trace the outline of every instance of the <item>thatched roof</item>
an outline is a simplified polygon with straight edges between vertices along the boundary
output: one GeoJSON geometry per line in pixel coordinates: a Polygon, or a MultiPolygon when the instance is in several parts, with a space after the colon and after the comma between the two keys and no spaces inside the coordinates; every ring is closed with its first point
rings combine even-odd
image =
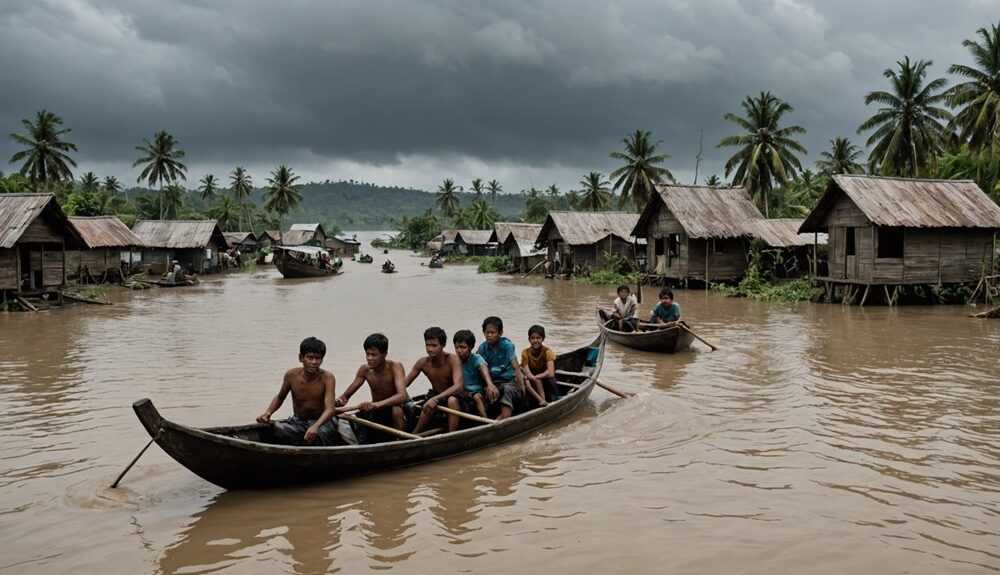
{"type": "Polygon", "coordinates": [[[203,248],[209,246],[213,237],[225,246],[225,239],[215,220],[139,220],[133,227],[133,231],[142,241],[145,246],[155,248],[182,249],[203,248]]]}
{"type": "Polygon", "coordinates": [[[86,248],[91,249],[113,247],[136,247],[143,246],[143,241],[116,216],[74,217],[68,218],[71,224],[82,238],[86,248]]]}
{"type": "Polygon", "coordinates": [[[293,230],[282,232],[279,242],[281,245],[288,246],[301,246],[317,238],[317,233],[309,230],[293,230]]]}
{"type": "Polygon", "coordinates": [[[442,245],[454,244],[458,230],[454,229],[447,229],[442,231],[441,235],[442,239],[442,245]]]}
{"type": "Polygon", "coordinates": [[[231,247],[237,244],[243,244],[248,240],[255,243],[258,240],[253,232],[246,231],[242,232],[236,231],[238,232],[223,232],[223,235],[226,241],[227,245],[231,247]]]}
{"type": "Polygon", "coordinates": [[[321,232],[325,236],[325,232],[322,227],[320,223],[300,223],[291,225],[290,231],[300,231],[321,232]]]}
{"type": "Polygon", "coordinates": [[[495,242],[499,244],[504,244],[511,233],[515,234],[519,241],[526,241],[532,244],[541,229],[542,224],[511,222],[496,222],[489,240],[491,242],[495,242]]]}
{"type": "Polygon", "coordinates": [[[265,230],[257,237],[258,241],[262,240],[266,237],[270,238],[271,241],[275,243],[280,242],[283,233],[279,230],[265,230]]]}
{"type": "Polygon", "coordinates": [[[833,176],[824,194],[805,220],[799,231],[812,232],[825,230],[826,215],[842,194],[847,196],[874,225],[894,227],[937,228],[1000,228],[1000,208],[972,180],[936,180],[893,178],[872,176],[839,174],[833,176]]]}
{"type": "Polygon", "coordinates": [[[552,211],[547,215],[546,220],[536,237],[536,243],[544,243],[551,230],[555,229],[564,242],[569,245],[591,245],[611,235],[629,242],[635,241],[632,232],[639,218],[639,214],[628,212],[592,212],[552,211]]]}
{"type": "Polygon", "coordinates": [[[654,196],[646,205],[631,233],[642,238],[647,236],[647,228],[661,208],[665,206],[678,221],[688,236],[692,238],[725,238],[750,236],[754,234],[754,221],[764,217],[753,203],[748,192],[743,187],[717,188],[701,186],[657,185],[658,197],[654,196]]]}
{"type": "Polygon", "coordinates": [[[67,247],[74,248],[83,243],[76,230],[70,225],[67,217],[52,194],[17,194],[0,194],[0,248],[11,248],[16,244],[27,229],[37,218],[45,213],[54,220],[58,221],[66,228],[69,241],[67,247]]]}
{"type": "MultiPolygon", "coordinates": [[[[814,244],[814,235],[810,233],[799,233],[798,230],[804,219],[784,218],[785,219],[761,219],[753,221],[754,232],[753,236],[761,240],[770,247],[781,247],[810,246],[814,244]]],[[[827,234],[821,233],[815,238],[815,242],[821,245],[827,245],[827,234]]]]}
{"type": "Polygon", "coordinates": [[[486,245],[489,243],[492,230],[456,230],[456,235],[455,240],[456,244],[459,240],[467,245],[486,245]]]}

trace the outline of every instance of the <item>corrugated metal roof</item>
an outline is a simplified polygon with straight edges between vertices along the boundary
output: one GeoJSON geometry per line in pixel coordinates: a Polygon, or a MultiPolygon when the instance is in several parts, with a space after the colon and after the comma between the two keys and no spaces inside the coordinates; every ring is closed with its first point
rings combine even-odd
{"type": "Polygon", "coordinates": [[[317,223],[300,223],[291,225],[290,230],[293,231],[306,231],[315,232],[321,229],[321,224],[317,223]]]}
{"type": "MultiPolygon", "coordinates": [[[[799,233],[798,230],[804,220],[802,219],[786,218],[788,219],[762,219],[753,221],[754,232],[753,236],[762,241],[771,247],[809,246],[814,244],[814,237],[812,233],[799,233]]],[[[827,245],[827,234],[821,233],[815,238],[817,243],[821,245],[827,245]]]]}
{"type": "Polygon", "coordinates": [[[511,233],[515,233],[519,241],[526,240],[533,242],[541,229],[542,224],[514,222],[496,222],[489,241],[504,244],[511,233]]]}
{"type": "Polygon", "coordinates": [[[73,216],[68,219],[83,240],[85,246],[90,249],[110,247],[133,247],[144,246],[143,241],[116,216],[81,217],[73,216]]]}
{"type": "Polygon", "coordinates": [[[201,248],[208,246],[214,233],[225,242],[216,220],[139,220],[133,227],[133,231],[147,247],[180,249],[201,248]]]}
{"type": "Polygon", "coordinates": [[[632,231],[641,238],[647,236],[646,229],[661,206],[665,206],[679,222],[687,235],[693,238],[722,238],[751,236],[754,232],[754,221],[764,217],[753,203],[748,192],[743,187],[719,188],[699,186],[660,185],[657,188],[659,202],[655,197],[647,203],[637,224],[632,231]]]}
{"type": "Polygon", "coordinates": [[[456,230],[456,236],[455,241],[457,242],[460,237],[462,242],[468,245],[485,245],[489,243],[490,237],[492,234],[492,230],[456,230]]]}
{"type": "Polygon", "coordinates": [[[799,229],[805,232],[818,231],[823,225],[827,213],[842,192],[875,224],[890,227],[942,228],[1000,228],[1000,207],[995,203],[971,180],[937,180],[894,178],[873,176],[837,174],[833,176],[823,196],[799,229]]]}
{"type": "Polygon", "coordinates": [[[75,228],[71,226],[66,215],[52,194],[22,193],[12,193],[10,194],[0,194],[0,248],[10,248],[14,246],[34,220],[48,210],[54,218],[60,221],[66,230],[67,248],[74,249],[82,246],[82,240],[75,228]]]}
{"type": "Polygon", "coordinates": [[[569,245],[591,245],[611,235],[615,236],[633,243],[632,231],[639,219],[639,214],[628,212],[587,212],[553,211],[548,214],[545,222],[536,237],[536,242],[544,242],[550,231],[554,226],[563,241],[569,245]]]}
{"type": "Polygon", "coordinates": [[[290,230],[281,234],[280,244],[286,246],[298,246],[303,245],[317,238],[317,232],[306,230],[290,230]]]}
{"type": "Polygon", "coordinates": [[[243,244],[248,240],[255,243],[257,239],[253,232],[245,231],[242,232],[238,231],[236,232],[223,232],[223,235],[226,241],[227,245],[231,247],[236,244],[243,244]]]}

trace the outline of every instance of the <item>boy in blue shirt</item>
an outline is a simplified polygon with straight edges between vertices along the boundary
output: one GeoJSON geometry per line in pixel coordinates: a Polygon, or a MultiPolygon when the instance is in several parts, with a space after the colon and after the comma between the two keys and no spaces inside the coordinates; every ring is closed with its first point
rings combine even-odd
{"type": "Polygon", "coordinates": [[[495,316],[489,316],[483,322],[482,327],[485,340],[479,347],[477,352],[486,362],[489,368],[489,374],[494,384],[500,391],[500,413],[496,419],[499,421],[510,417],[516,407],[521,406],[524,397],[525,387],[522,371],[519,365],[515,346],[509,339],[503,336],[503,323],[501,319],[495,316]]]}
{"type": "MultiPolygon", "coordinates": [[[[462,365],[462,375],[464,383],[464,394],[457,396],[462,411],[471,413],[474,408],[481,417],[486,417],[486,401],[493,402],[499,397],[500,393],[492,381],[488,367],[484,359],[472,351],[475,344],[474,334],[469,330],[458,330],[453,337],[453,343],[455,352],[462,365]],[[485,392],[486,400],[482,399],[485,392]]],[[[449,413],[449,430],[457,429],[458,423],[458,416],[449,413]]]]}
{"type": "Polygon", "coordinates": [[[679,304],[673,301],[673,294],[671,290],[667,288],[662,288],[659,293],[660,302],[652,311],[650,319],[650,324],[655,324],[654,328],[673,327],[681,320],[681,310],[679,304]]]}

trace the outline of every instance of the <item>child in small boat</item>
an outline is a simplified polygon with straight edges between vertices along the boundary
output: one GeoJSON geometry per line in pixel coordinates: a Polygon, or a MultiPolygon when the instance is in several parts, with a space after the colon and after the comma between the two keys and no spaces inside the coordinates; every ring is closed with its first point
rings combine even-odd
{"type": "Polygon", "coordinates": [[[652,311],[649,323],[657,325],[651,327],[654,329],[664,327],[674,327],[681,319],[681,310],[679,304],[674,301],[673,296],[673,292],[668,288],[662,288],[659,293],[660,304],[659,302],[652,311]]]}
{"type": "MultiPolygon", "coordinates": [[[[462,364],[464,391],[458,398],[462,410],[468,413],[476,412],[482,417],[486,417],[488,405],[496,401],[500,397],[500,392],[493,382],[486,361],[479,355],[472,351],[475,344],[475,335],[469,330],[460,330],[453,335],[453,341],[455,352],[462,364]]],[[[458,424],[457,416],[451,415],[449,419],[449,426],[458,424]]]]}
{"type": "Polygon", "coordinates": [[[617,287],[617,293],[618,297],[613,300],[614,310],[611,317],[615,320],[614,329],[621,331],[628,332],[635,331],[638,325],[638,318],[637,316],[638,304],[636,297],[630,294],[630,287],[624,284],[617,287]]]}
{"type": "Polygon", "coordinates": [[[516,349],[512,341],[503,336],[503,322],[499,317],[489,316],[483,322],[482,327],[485,340],[479,347],[477,352],[487,362],[491,379],[500,391],[500,412],[496,419],[499,421],[511,416],[515,408],[521,406],[525,391],[523,375],[518,362],[516,349]]]}
{"type": "Polygon", "coordinates": [[[293,445],[318,444],[326,446],[344,444],[337,432],[337,421],[335,417],[335,376],[330,372],[320,368],[326,353],[325,343],[313,336],[301,341],[299,357],[302,366],[287,371],[277,394],[266,409],[256,420],[260,423],[271,423],[271,417],[281,406],[287,395],[292,394],[293,416],[274,423],[275,436],[280,442],[293,445]]]}
{"type": "Polygon", "coordinates": [[[539,407],[547,407],[549,399],[554,400],[558,398],[558,394],[555,381],[555,354],[551,349],[544,345],[545,333],[544,327],[537,325],[532,325],[528,331],[529,347],[522,350],[520,365],[527,380],[526,387],[529,393],[529,405],[535,405],[539,407]]]}

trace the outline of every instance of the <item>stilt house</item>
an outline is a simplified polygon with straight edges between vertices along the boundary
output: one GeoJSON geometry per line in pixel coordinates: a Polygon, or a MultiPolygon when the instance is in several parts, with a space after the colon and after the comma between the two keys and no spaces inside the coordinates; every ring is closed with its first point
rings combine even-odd
{"type": "Polygon", "coordinates": [[[290,230],[281,234],[281,245],[290,246],[313,246],[322,247],[327,239],[327,235],[321,224],[316,223],[312,224],[295,224],[291,226],[290,230]]]}
{"type": "Polygon", "coordinates": [[[325,245],[334,255],[342,257],[350,257],[360,252],[360,243],[355,235],[353,238],[331,237],[326,240],[325,245]]]}
{"type": "Polygon", "coordinates": [[[52,194],[0,194],[0,292],[16,295],[26,295],[57,291],[66,284],[66,249],[80,249],[83,245],[82,240],[52,194]]]}
{"type": "Polygon", "coordinates": [[[273,246],[274,245],[280,245],[281,241],[281,231],[277,230],[263,230],[257,237],[258,248],[261,249],[273,246]]]}
{"type": "Polygon", "coordinates": [[[103,283],[107,281],[120,281],[137,266],[141,264],[143,243],[117,216],[73,217],[69,218],[70,223],[83,240],[83,247],[78,251],[68,253],[68,271],[76,276],[81,283],[103,283]]]}
{"type": "Polygon", "coordinates": [[[493,230],[456,230],[456,234],[454,240],[456,252],[464,255],[479,256],[492,255],[495,245],[490,247],[489,240],[493,230]]]}
{"type": "Polygon", "coordinates": [[[223,232],[228,248],[237,247],[242,255],[255,255],[259,248],[257,238],[253,232],[223,232]]]}
{"type": "Polygon", "coordinates": [[[192,264],[196,273],[204,273],[218,270],[221,266],[219,252],[226,249],[227,243],[215,220],[139,220],[133,227],[133,231],[143,243],[143,265],[153,273],[163,273],[172,261],[176,260],[183,266],[192,264]]]}
{"type": "Polygon", "coordinates": [[[1000,208],[973,181],[909,179],[854,175],[834,175],[820,200],[798,230],[805,233],[828,232],[829,263],[826,270],[821,270],[818,279],[827,284],[829,293],[841,286],[848,302],[855,299],[860,286],[864,287],[863,301],[872,287],[881,288],[891,306],[902,286],[974,283],[984,276],[996,274],[995,240],[1000,226],[1000,208]]]}
{"type": "Polygon", "coordinates": [[[523,273],[529,271],[545,260],[546,249],[537,249],[534,245],[543,224],[507,222],[496,222],[488,242],[497,244],[497,255],[506,256],[512,265],[512,269],[523,273]]]}
{"type": "Polygon", "coordinates": [[[455,241],[458,231],[455,229],[447,229],[442,231],[441,236],[441,249],[443,253],[447,254],[456,253],[456,245],[455,241]]]}
{"type": "Polygon", "coordinates": [[[546,250],[549,267],[553,272],[586,273],[604,268],[604,253],[612,253],[631,260],[635,258],[637,249],[637,239],[631,232],[638,222],[639,214],[627,212],[587,212],[553,211],[548,214],[535,240],[535,245],[546,250]]]}
{"type": "Polygon", "coordinates": [[[781,277],[796,277],[808,275],[816,276],[816,263],[821,256],[820,251],[821,246],[825,247],[827,243],[827,234],[817,234],[799,233],[798,229],[805,219],[785,218],[757,219],[754,223],[754,237],[762,242],[766,248],[765,252],[772,261],[766,263],[781,277]]]}

